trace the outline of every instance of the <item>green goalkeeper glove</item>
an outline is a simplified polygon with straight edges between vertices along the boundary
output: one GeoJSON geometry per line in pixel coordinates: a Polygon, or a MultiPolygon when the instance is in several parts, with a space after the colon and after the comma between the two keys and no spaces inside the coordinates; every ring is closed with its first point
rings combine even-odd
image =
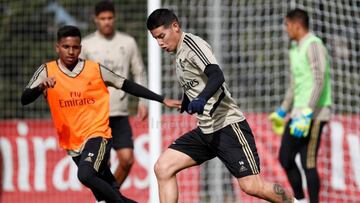
{"type": "Polygon", "coordinates": [[[279,136],[281,136],[283,134],[285,127],[285,120],[286,112],[281,108],[277,108],[275,112],[271,113],[268,118],[272,123],[272,129],[275,134],[279,136]]]}
{"type": "Polygon", "coordinates": [[[313,111],[309,108],[305,108],[302,112],[299,118],[293,118],[290,125],[290,134],[297,138],[306,137],[308,134],[310,129],[311,121],[313,117],[313,111]]]}

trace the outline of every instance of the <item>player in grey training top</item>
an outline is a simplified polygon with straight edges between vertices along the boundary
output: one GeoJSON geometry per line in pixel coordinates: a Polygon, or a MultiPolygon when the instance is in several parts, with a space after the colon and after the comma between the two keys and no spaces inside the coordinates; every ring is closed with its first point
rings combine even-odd
{"type": "Polygon", "coordinates": [[[263,180],[260,175],[260,164],[253,134],[247,122],[227,90],[223,73],[216,61],[209,45],[202,39],[189,33],[182,33],[178,19],[173,12],[167,9],[157,9],[151,13],[147,20],[147,28],[163,50],[176,53],[176,70],[178,79],[184,91],[181,112],[185,111],[191,114],[197,113],[198,127],[186,133],[173,142],[161,155],[155,165],[155,172],[159,187],[160,203],[174,203],[178,201],[178,192],[176,174],[183,169],[200,164],[215,157],[219,158],[229,170],[233,176],[237,178],[240,188],[247,194],[273,202],[285,202],[289,203],[297,201],[278,184],[270,183],[263,180]]]}
{"type": "MultiPolygon", "coordinates": [[[[217,65],[217,62],[209,44],[201,38],[190,33],[183,32],[176,50],[176,71],[178,80],[183,88],[184,92],[189,99],[192,100],[197,97],[200,92],[205,88],[206,83],[208,83],[208,77],[203,73],[208,65],[217,65]]],[[[198,125],[204,134],[212,133],[230,124],[239,122],[245,119],[235,101],[232,99],[225,82],[223,82],[218,90],[208,99],[206,104],[204,107],[204,112],[197,115],[198,121],[198,125]]]]}
{"type": "MultiPolygon", "coordinates": [[[[82,52],[80,57],[96,61],[105,66],[115,73],[127,77],[132,75],[135,82],[144,86],[147,86],[143,62],[141,56],[134,38],[122,32],[115,30],[115,8],[113,3],[109,1],[101,1],[95,5],[95,22],[97,26],[97,30],[93,33],[85,37],[82,42],[82,52]]],[[[113,148],[116,150],[119,161],[119,165],[115,171],[114,175],[120,187],[127,177],[134,162],[132,132],[128,116],[128,94],[121,90],[112,87],[108,87],[110,95],[110,126],[112,130],[113,140],[113,148]]],[[[138,117],[142,120],[147,119],[147,108],[145,100],[140,99],[138,106],[138,117]]]]}

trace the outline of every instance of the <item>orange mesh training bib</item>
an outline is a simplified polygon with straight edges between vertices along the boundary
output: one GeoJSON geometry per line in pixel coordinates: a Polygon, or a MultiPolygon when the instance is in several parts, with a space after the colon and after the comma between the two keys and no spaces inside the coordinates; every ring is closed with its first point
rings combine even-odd
{"type": "Polygon", "coordinates": [[[55,60],[46,64],[48,77],[55,77],[56,83],[55,88],[47,88],[47,99],[50,109],[55,127],[59,136],[59,141],[60,147],[69,150],[78,150],[86,140],[91,137],[98,136],[106,138],[111,138],[111,130],[109,127],[109,94],[107,88],[102,80],[99,65],[94,62],[86,60],[82,71],[75,77],[71,77],[62,72],[55,60]]]}

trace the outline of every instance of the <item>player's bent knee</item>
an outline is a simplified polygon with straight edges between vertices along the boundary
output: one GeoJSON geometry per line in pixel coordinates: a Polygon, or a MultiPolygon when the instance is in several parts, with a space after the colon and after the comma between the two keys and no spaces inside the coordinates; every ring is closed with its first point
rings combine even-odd
{"type": "Polygon", "coordinates": [[[91,166],[87,165],[83,165],[79,166],[77,175],[80,182],[86,186],[88,186],[91,180],[95,175],[96,172],[95,171],[91,166]]]}
{"type": "Polygon", "coordinates": [[[123,169],[128,170],[131,168],[134,163],[134,158],[132,157],[128,157],[130,158],[122,159],[120,160],[120,164],[123,169]]]}
{"type": "Polygon", "coordinates": [[[131,162],[129,161],[134,160],[134,156],[133,151],[132,149],[125,148],[127,149],[121,149],[117,150],[117,157],[119,160],[120,161],[126,161],[131,162]]]}
{"type": "Polygon", "coordinates": [[[158,180],[170,178],[168,177],[171,177],[171,173],[169,169],[170,169],[169,165],[165,163],[158,160],[155,164],[154,169],[155,174],[158,180]]]}
{"type": "Polygon", "coordinates": [[[163,164],[158,161],[157,161],[154,166],[154,170],[156,177],[160,178],[166,169],[165,168],[163,164]]]}

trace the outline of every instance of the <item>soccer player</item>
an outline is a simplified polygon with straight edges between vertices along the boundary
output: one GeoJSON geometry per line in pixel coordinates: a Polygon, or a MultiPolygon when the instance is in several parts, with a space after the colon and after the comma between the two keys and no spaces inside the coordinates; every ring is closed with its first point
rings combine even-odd
{"type": "MultiPolygon", "coordinates": [[[[131,73],[136,83],[146,86],[147,81],[145,75],[143,62],[141,56],[134,38],[124,33],[115,30],[115,7],[113,2],[107,1],[100,1],[95,6],[95,22],[97,26],[97,30],[93,33],[85,37],[82,41],[82,51],[80,57],[98,62],[108,68],[115,73],[128,78],[131,73]]],[[[114,175],[120,188],[129,173],[134,162],[132,132],[128,116],[128,94],[121,90],[109,86],[108,88],[110,95],[110,126],[112,130],[113,143],[113,147],[116,151],[119,163],[114,173],[114,175]]],[[[143,121],[147,116],[147,107],[145,101],[140,99],[138,106],[138,117],[143,121]]]]}
{"type": "Polygon", "coordinates": [[[81,50],[81,34],[78,28],[73,26],[64,26],[59,29],[57,33],[57,38],[56,49],[59,59],[41,65],[35,73],[27,86],[23,92],[21,99],[22,104],[25,105],[35,101],[43,92],[49,105],[52,117],[59,139],[59,143],[60,147],[66,150],[78,167],[78,177],[81,183],[92,190],[98,201],[104,200],[111,203],[130,202],[135,202],[122,196],[116,186],[116,181],[110,170],[107,162],[109,158],[111,145],[111,130],[109,126],[109,94],[106,87],[107,85],[119,88],[131,94],[160,102],[169,107],[180,108],[181,101],[165,99],[161,96],[137,84],[130,81],[95,62],[78,58],[81,50]]]}
{"type": "Polygon", "coordinates": [[[284,99],[281,106],[274,112],[269,117],[277,134],[281,134],[283,128],[285,127],[282,138],[279,154],[279,159],[282,166],[285,170],[289,181],[295,194],[295,198],[306,202],[302,186],[302,181],[300,172],[295,162],[295,154],[300,153],[302,166],[305,172],[310,203],[315,203],[319,202],[320,181],[316,165],[318,149],[320,144],[322,130],[324,126],[330,119],[331,92],[330,77],[330,66],[329,57],[323,42],[319,38],[309,31],[309,19],[308,15],[304,10],[298,9],[294,9],[287,13],[285,20],[287,34],[293,42],[290,49],[290,60],[291,72],[290,76],[291,80],[284,99]],[[285,119],[286,113],[291,111],[290,119],[285,126],[285,119]]]}
{"type": "Polygon", "coordinates": [[[253,134],[244,116],[232,98],[225,83],[223,73],[218,64],[209,45],[203,39],[190,33],[182,32],[177,16],[170,10],[162,8],[152,12],[147,20],[147,28],[163,50],[175,53],[176,71],[178,79],[184,91],[181,112],[185,111],[191,114],[197,114],[198,127],[186,133],[173,142],[160,156],[154,167],[159,187],[160,203],[174,203],[178,201],[178,191],[176,175],[179,171],[202,163],[215,157],[219,158],[236,178],[241,189],[248,194],[272,202],[293,202],[294,200],[291,194],[285,191],[281,185],[264,181],[260,175],[260,164],[253,134]]]}

